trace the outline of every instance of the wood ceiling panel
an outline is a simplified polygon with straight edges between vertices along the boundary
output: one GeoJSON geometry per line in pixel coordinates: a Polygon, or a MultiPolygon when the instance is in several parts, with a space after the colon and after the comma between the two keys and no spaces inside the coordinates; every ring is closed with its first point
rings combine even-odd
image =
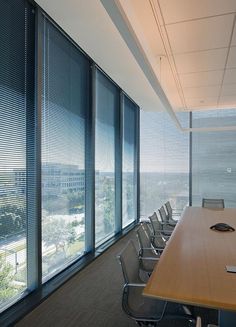
{"type": "Polygon", "coordinates": [[[178,73],[180,74],[198,72],[217,70],[222,70],[224,69],[227,53],[227,48],[222,48],[224,49],[219,49],[206,51],[198,52],[183,54],[179,54],[174,56],[177,68],[178,73]]]}
{"type": "Polygon", "coordinates": [[[166,24],[171,23],[199,18],[209,16],[219,15],[236,11],[236,4],[235,0],[175,0],[159,0],[160,5],[163,13],[166,24]]]}
{"type": "Polygon", "coordinates": [[[188,87],[208,86],[211,85],[220,85],[223,77],[223,70],[218,70],[220,71],[199,72],[186,74],[180,74],[179,76],[181,84],[183,88],[188,87]]]}
{"type": "Polygon", "coordinates": [[[234,15],[230,14],[230,15],[221,16],[205,19],[199,20],[180,23],[166,26],[167,31],[169,39],[172,49],[173,53],[181,53],[204,50],[211,49],[221,48],[229,46],[230,38],[232,30],[233,22],[234,15]]]}

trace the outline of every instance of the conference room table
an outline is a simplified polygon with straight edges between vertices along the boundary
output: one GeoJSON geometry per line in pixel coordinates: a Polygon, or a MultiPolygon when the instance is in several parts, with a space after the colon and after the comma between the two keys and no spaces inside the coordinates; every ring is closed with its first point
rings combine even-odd
{"type": "Polygon", "coordinates": [[[150,297],[203,307],[219,309],[219,323],[220,327],[236,327],[236,273],[230,273],[226,271],[226,266],[236,266],[236,231],[230,232],[221,232],[210,229],[211,226],[221,222],[226,223],[236,229],[236,208],[214,209],[195,207],[187,207],[184,211],[180,220],[174,230],[169,241],[144,290],[143,295],[150,297]]]}

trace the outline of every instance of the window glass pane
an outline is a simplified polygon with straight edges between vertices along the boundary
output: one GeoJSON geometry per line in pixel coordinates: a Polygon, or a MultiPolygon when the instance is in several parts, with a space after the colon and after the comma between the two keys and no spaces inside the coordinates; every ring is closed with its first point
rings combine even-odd
{"type": "MultiPolygon", "coordinates": [[[[192,171],[193,205],[201,206],[202,202],[202,198],[224,198],[226,207],[236,207],[236,190],[235,186],[236,182],[236,131],[221,131],[219,132],[193,132],[192,141],[192,171]]],[[[236,115],[235,110],[228,110],[223,110],[203,112],[193,112],[193,127],[211,127],[236,125],[236,115]]]]}
{"type": "Polygon", "coordinates": [[[124,99],[123,128],[123,160],[122,195],[122,204],[123,212],[122,216],[123,220],[123,227],[125,227],[136,219],[137,195],[137,186],[136,173],[135,165],[137,161],[135,160],[136,150],[136,116],[138,112],[137,106],[130,101],[126,96],[124,99]]]}
{"type": "Polygon", "coordinates": [[[115,226],[115,127],[116,115],[119,109],[119,91],[116,86],[101,73],[97,70],[96,77],[96,110],[95,155],[95,241],[97,245],[109,237],[114,234],[115,226]]]}
{"type": "Polygon", "coordinates": [[[85,245],[85,137],[85,115],[88,110],[89,88],[89,61],[50,23],[45,19],[44,25],[43,74],[43,91],[42,98],[43,102],[42,123],[42,221],[43,277],[47,279],[62,269],[72,261],[83,254],[85,245]]]}
{"type": "MultiPolygon", "coordinates": [[[[141,111],[140,123],[140,193],[141,217],[146,217],[156,211],[169,199],[173,208],[183,209],[188,203],[189,189],[189,134],[181,132],[177,129],[167,113],[163,112],[149,112],[141,111]]],[[[190,116],[186,113],[182,113],[178,115],[182,125],[187,125],[190,116]]]]}
{"type": "Polygon", "coordinates": [[[32,8],[23,1],[0,1],[0,54],[1,58],[0,69],[0,311],[18,298],[27,287],[27,264],[26,234],[28,205],[27,196],[27,117],[34,109],[30,101],[33,96],[34,84],[31,79],[29,85],[29,76],[34,78],[34,74],[30,74],[35,70],[32,61],[32,51],[31,42],[34,42],[34,30],[32,8]]]}

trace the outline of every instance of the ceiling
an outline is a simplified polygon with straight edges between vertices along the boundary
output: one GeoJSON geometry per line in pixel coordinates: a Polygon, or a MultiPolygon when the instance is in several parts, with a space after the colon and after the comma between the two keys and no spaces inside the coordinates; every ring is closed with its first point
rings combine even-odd
{"type": "Polygon", "coordinates": [[[235,24],[236,10],[236,0],[121,0],[117,1],[127,22],[132,28],[133,32],[139,41],[170,103],[175,111],[232,108],[236,108],[236,28],[235,24]]]}
{"type": "Polygon", "coordinates": [[[236,9],[236,0],[49,0],[37,0],[37,2],[51,17],[83,50],[89,54],[92,58],[128,95],[134,99],[143,110],[152,111],[158,111],[167,110],[178,127],[182,129],[173,111],[187,111],[232,108],[236,108],[236,29],[235,25],[236,9]],[[112,6],[116,6],[116,11],[112,10],[112,6]]]}
{"type": "Polygon", "coordinates": [[[160,111],[164,110],[164,106],[152,87],[130,51],[126,44],[101,3],[100,0],[35,0],[40,7],[69,35],[96,63],[144,110],[151,111],[160,111]]]}

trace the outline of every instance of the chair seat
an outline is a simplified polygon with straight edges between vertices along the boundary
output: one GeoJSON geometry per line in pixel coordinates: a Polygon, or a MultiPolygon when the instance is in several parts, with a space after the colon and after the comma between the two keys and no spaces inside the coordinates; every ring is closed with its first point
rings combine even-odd
{"type": "Polygon", "coordinates": [[[165,301],[160,301],[154,300],[150,298],[144,297],[142,294],[144,287],[132,287],[126,286],[125,290],[123,295],[124,299],[123,303],[124,309],[127,313],[137,319],[143,319],[148,317],[150,319],[156,320],[160,318],[164,309],[165,305],[165,301]]]}
{"type": "Polygon", "coordinates": [[[183,318],[181,319],[187,320],[191,320],[191,315],[187,315],[182,305],[177,303],[168,302],[161,300],[153,299],[146,297],[142,295],[144,287],[126,286],[124,290],[123,298],[125,296],[123,303],[124,310],[133,317],[138,320],[147,319],[155,321],[162,318],[167,319],[173,319],[174,316],[179,319],[183,318]]]}

